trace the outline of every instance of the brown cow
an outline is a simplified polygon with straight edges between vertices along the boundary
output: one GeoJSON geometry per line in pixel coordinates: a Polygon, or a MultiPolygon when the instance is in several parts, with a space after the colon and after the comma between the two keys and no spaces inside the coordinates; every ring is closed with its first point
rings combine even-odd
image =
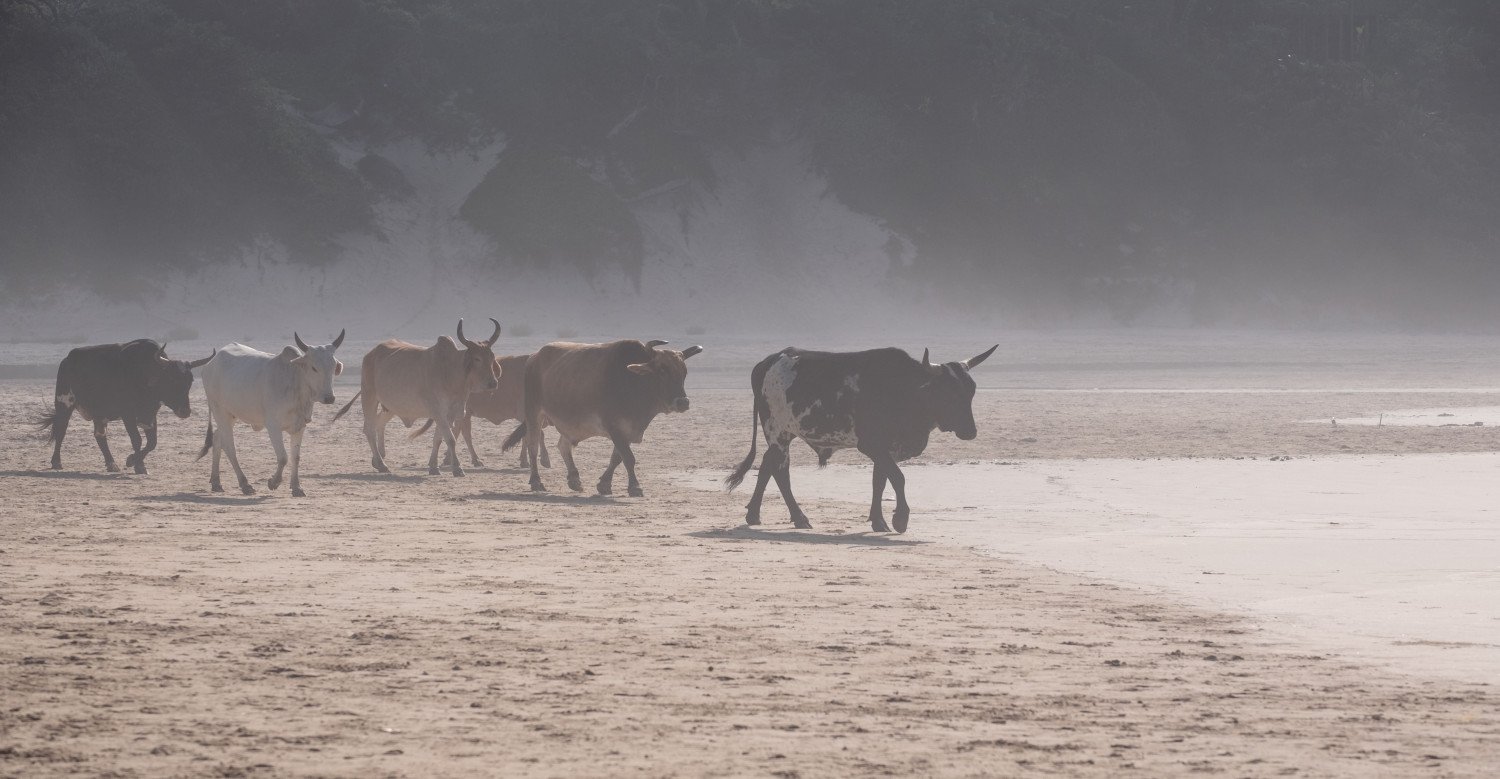
{"type": "Polygon", "coordinates": [[[608,436],[615,447],[610,464],[596,484],[599,495],[611,494],[614,469],[623,461],[628,475],[628,495],[643,496],[635,470],[635,457],[629,445],[640,442],[647,426],[659,413],[684,412],[690,407],[684,386],[687,369],[685,360],[702,351],[702,346],[692,346],[682,352],[654,348],[668,342],[625,340],[604,344],[554,343],[546,345],[528,360],[525,372],[523,424],[505,440],[504,449],[508,450],[524,436],[531,457],[530,484],[532,491],[545,491],[536,465],[541,439],[541,421],[545,418],[559,430],[557,448],[567,468],[568,487],[579,492],[583,487],[571,452],[578,442],[597,436],[608,436]]]}
{"type": "MultiPolygon", "coordinates": [[[[472,392],[468,399],[465,414],[456,424],[455,434],[462,436],[467,446],[473,467],[481,467],[482,463],[472,442],[472,418],[476,416],[497,425],[509,420],[522,420],[524,416],[522,400],[525,366],[530,355],[512,355],[496,358],[499,383],[495,390],[472,392]]],[[[541,467],[551,468],[544,437],[540,447],[541,467]]],[[[522,448],[519,465],[525,469],[529,463],[527,450],[522,448]]],[[[412,439],[421,436],[433,424],[430,419],[423,427],[411,435],[412,439]]],[[[543,427],[548,423],[543,419],[543,427]]],[[[444,465],[451,464],[445,460],[444,465]]]]}
{"type": "MultiPolygon", "coordinates": [[[[385,426],[393,416],[399,417],[408,428],[425,416],[436,423],[429,463],[429,475],[439,475],[438,450],[445,442],[451,457],[455,450],[454,423],[464,415],[470,391],[493,390],[498,386],[497,365],[491,346],[502,330],[499,323],[491,319],[495,326],[493,335],[486,341],[470,341],[464,337],[462,320],[458,322],[457,335],[463,351],[448,336],[441,336],[433,347],[423,347],[393,339],[380,343],[365,356],[362,363],[361,390],[335,415],[334,421],[348,412],[356,399],[363,397],[364,430],[372,451],[372,466],[381,473],[390,473],[385,463],[385,426]]],[[[455,456],[451,467],[454,476],[466,475],[455,456]]]]}

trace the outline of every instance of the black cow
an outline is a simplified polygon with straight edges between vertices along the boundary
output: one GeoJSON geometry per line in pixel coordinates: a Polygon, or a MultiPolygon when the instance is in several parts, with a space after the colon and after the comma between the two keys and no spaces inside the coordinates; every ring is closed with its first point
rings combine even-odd
{"type": "Polygon", "coordinates": [[[794,438],[801,438],[818,453],[821,465],[838,449],[856,448],[874,463],[872,504],[869,515],[872,531],[888,532],[880,504],[887,479],[895,489],[898,504],[891,518],[897,533],[906,531],[909,515],[903,475],[896,463],[923,453],[933,429],[955,433],[961,440],[972,440],[977,433],[971,407],[976,385],[967,372],[993,354],[998,345],[969,360],[931,365],[926,350],[920,363],[897,347],[857,352],[821,352],[787,348],[762,360],[752,371],[751,384],[754,395],[752,449],[725,481],[728,489],[736,488],[753,464],[756,453],[755,427],[759,425],[768,443],[753,495],[747,505],[746,524],[758,525],[761,501],[769,479],[774,477],[796,528],[812,527],[793,497],[790,484],[788,446],[794,438]]]}
{"type": "Polygon", "coordinates": [[[193,381],[192,370],[207,363],[213,356],[195,361],[171,360],[166,355],[165,346],[146,338],[126,343],[89,346],[73,349],[60,363],[56,383],[54,411],[39,416],[36,423],[55,445],[50,467],[61,470],[60,450],[74,409],[85,419],[93,421],[95,437],[109,472],[119,471],[107,444],[105,427],[109,421],[120,420],[124,422],[134,450],[125,462],[139,474],[146,473],[145,458],[157,445],[156,417],[164,403],[180,418],[188,418],[191,412],[189,394],[193,381]],[[144,428],[147,440],[143,449],[139,428],[144,428]]]}

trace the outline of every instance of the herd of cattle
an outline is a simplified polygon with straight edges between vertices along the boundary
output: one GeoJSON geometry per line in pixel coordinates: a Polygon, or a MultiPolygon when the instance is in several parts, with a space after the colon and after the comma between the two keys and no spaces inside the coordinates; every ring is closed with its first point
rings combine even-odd
{"type": "MultiPolygon", "coordinates": [[[[688,411],[686,361],[703,349],[668,350],[665,341],[622,340],[604,344],[550,343],[531,355],[497,357],[492,349],[502,329],[493,318],[494,332],[484,341],[466,339],[460,319],[456,342],[445,335],[429,348],[393,339],[380,343],[362,358],[361,388],[333,418],[336,422],[360,399],[373,468],[387,474],[385,428],[393,416],[409,428],[425,418],[412,439],[434,429],[428,471],[440,475],[439,450],[454,476],[463,476],[456,438],[464,438],[473,466],[481,465],[472,441],[472,419],[521,422],[503,443],[504,451],[522,444],[521,464],[529,469],[531,490],[545,491],[538,467],[551,467],[542,431],[553,426],[571,490],[584,489],[572,453],[579,441],[606,436],[614,446],[610,463],[595,485],[599,495],[611,495],[615,470],[624,464],[630,496],[642,496],[632,449],[658,414],[688,411]]],[[[164,346],[148,339],[73,349],[59,365],[53,409],[36,421],[53,443],[52,469],[61,469],[61,446],[74,411],[91,422],[108,471],[119,471],[105,438],[108,421],[123,421],[134,449],[125,464],[142,474],[157,442],[156,417],[162,405],[188,419],[193,370],[200,367],[210,415],[199,459],[213,451],[209,488],[221,493],[220,462],[226,456],[244,495],[256,492],[238,462],[234,437],[235,422],[268,432],[278,462],[268,488],[278,489],[289,463],[291,494],[304,498],[299,473],[301,442],[316,402],[334,404],[333,382],[344,366],[334,355],[346,337],[343,331],[329,345],[309,346],[299,337],[275,355],[234,342],[195,362],[169,359],[164,346]]],[[[977,435],[971,406],[976,387],[968,372],[996,351],[992,348],[966,361],[932,364],[925,351],[920,362],[896,348],[840,353],[787,348],[762,360],[750,373],[753,396],[751,449],[724,482],[733,490],[755,464],[758,432],[767,443],[745,520],[757,525],[767,483],[774,478],[796,528],[811,527],[791,492],[788,449],[800,437],[825,464],[836,450],[855,447],[875,464],[869,520],[874,531],[888,531],[880,503],[888,480],[897,498],[891,522],[897,532],[906,531],[909,513],[899,462],[922,453],[934,428],[970,441],[977,435]]]]}

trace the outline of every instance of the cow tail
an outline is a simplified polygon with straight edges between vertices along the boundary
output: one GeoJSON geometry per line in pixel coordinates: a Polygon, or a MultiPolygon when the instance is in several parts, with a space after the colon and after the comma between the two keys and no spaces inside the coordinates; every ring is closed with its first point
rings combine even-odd
{"type": "Polygon", "coordinates": [[[38,429],[37,435],[46,440],[57,441],[57,424],[59,417],[63,414],[63,410],[55,408],[50,411],[43,411],[34,421],[38,429]]]}
{"type": "Polygon", "coordinates": [[[524,439],[526,432],[526,425],[523,420],[514,431],[506,438],[502,444],[502,451],[509,451],[524,439]]]}
{"type": "Polygon", "coordinates": [[[759,430],[759,398],[753,404],[751,449],[747,455],[738,465],[730,475],[724,479],[726,491],[732,491],[742,482],[745,476],[753,465],[756,456],[759,430]]]}
{"type": "Polygon", "coordinates": [[[209,415],[204,443],[195,460],[200,460],[211,450],[213,443],[213,439],[212,416],[209,415]]]}
{"type": "Polygon", "coordinates": [[[434,418],[428,418],[425,424],[417,430],[409,435],[409,439],[416,439],[424,434],[434,425],[434,418]]]}
{"type": "Polygon", "coordinates": [[[362,394],[362,389],[351,398],[349,402],[338,411],[330,422],[330,423],[335,422],[347,413],[351,408],[354,403],[362,394]]]}

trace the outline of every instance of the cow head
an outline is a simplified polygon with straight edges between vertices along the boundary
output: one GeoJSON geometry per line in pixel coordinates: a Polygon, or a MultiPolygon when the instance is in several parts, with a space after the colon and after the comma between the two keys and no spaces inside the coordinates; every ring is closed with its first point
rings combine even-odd
{"type": "Polygon", "coordinates": [[[465,347],[464,364],[464,375],[467,389],[470,393],[495,390],[498,386],[499,367],[492,348],[501,333],[501,327],[497,320],[490,318],[495,327],[490,339],[483,341],[471,341],[464,336],[462,319],[458,321],[457,332],[458,340],[465,347]]]}
{"type": "Polygon", "coordinates": [[[626,365],[629,371],[644,378],[649,382],[660,411],[666,413],[687,411],[690,404],[685,392],[685,380],[687,373],[685,361],[703,350],[703,346],[693,345],[682,351],[656,349],[668,342],[660,340],[652,340],[645,345],[652,350],[652,357],[647,361],[626,365]]]}
{"type": "Polygon", "coordinates": [[[333,392],[333,379],[342,373],[343,364],[335,358],[334,353],[344,340],[345,330],[341,329],[340,335],[328,345],[310,347],[294,332],[295,350],[291,347],[285,348],[280,356],[298,369],[304,386],[323,404],[332,404],[336,401],[333,392]]]}
{"type": "Polygon", "coordinates": [[[195,361],[173,360],[166,356],[166,345],[162,344],[154,355],[151,366],[147,374],[147,384],[157,400],[173,411],[180,418],[185,419],[191,416],[189,393],[194,379],[192,370],[206,364],[215,355],[195,361]]]}
{"type": "Polygon", "coordinates": [[[983,362],[998,348],[998,344],[986,351],[968,360],[937,365],[930,363],[928,351],[924,349],[922,364],[928,378],[921,388],[929,403],[939,431],[954,433],[960,440],[972,440],[977,436],[977,430],[972,411],[972,401],[977,386],[969,375],[969,370],[983,362]]]}

